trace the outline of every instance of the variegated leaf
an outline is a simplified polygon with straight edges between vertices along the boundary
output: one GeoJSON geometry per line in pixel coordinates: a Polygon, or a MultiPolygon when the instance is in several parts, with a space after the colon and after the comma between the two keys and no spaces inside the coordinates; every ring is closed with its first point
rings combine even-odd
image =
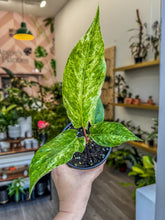
{"type": "Polygon", "coordinates": [[[101,100],[99,97],[97,104],[94,114],[92,122],[92,124],[96,124],[100,122],[103,122],[104,120],[104,108],[101,100]]]}
{"type": "Polygon", "coordinates": [[[29,168],[30,184],[30,195],[32,191],[34,186],[40,178],[47,174],[48,173],[53,169],[58,166],[66,163],[70,160],[71,160],[74,153],[77,152],[83,152],[86,143],[84,137],[77,137],[77,131],[72,129],[69,129],[60,134],[55,138],[41,147],[35,154],[31,162],[30,169],[29,168]]]}
{"type": "Polygon", "coordinates": [[[118,146],[125,142],[135,140],[140,141],[142,140],[137,137],[125,127],[121,124],[116,122],[101,122],[96,124],[90,128],[90,135],[93,140],[98,144],[102,146],[111,147],[118,146]]]}
{"type": "Polygon", "coordinates": [[[67,111],[68,116],[75,128],[85,127],[87,130],[88,122],[92,121],[93,114],[96,108],[97,102],[101,92],[101,88],[103,84],[105,76],[106,69],[106,65],[104,57],[104,45],[102,37],[100,30],[99,19],[99,7],[97,12],[92,24],[88,30],[85,34],[80,40],[74,48],[68,58],[67,63],[65,67],[63,79],[63,99],[65,107],[67,111]]]}

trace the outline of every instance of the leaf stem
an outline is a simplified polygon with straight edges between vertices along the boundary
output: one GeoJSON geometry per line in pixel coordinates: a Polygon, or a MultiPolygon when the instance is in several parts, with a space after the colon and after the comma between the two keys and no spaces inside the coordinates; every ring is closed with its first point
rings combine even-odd
{"type": "Polygon", "coordinates": [[[85,137],[86,141],[88,144],[88,139],[85,128],[83,126],[83,130],[85,137]]]}

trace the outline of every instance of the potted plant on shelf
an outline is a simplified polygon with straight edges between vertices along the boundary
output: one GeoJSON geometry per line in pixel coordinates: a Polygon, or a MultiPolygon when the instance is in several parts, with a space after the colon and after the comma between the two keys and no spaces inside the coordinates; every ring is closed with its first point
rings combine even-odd
{"type": "Polygon", "coordinates": [[[134,132],[136,136],[140,138],[141,140],[142,136],[143,132],[144,133],[141,128],[142,127],[138,126],[135,128],[135,132],[134,132]]]}
{"type": "Polygon", "coordinates": [[[111,153],[108,159],[107,160],[107,164],[110,168],[112,165],[115,169],[119,169],[121,173],[122,172],[125,172],[127,169],[127,163],[130,162],[132,166],[133,165],[138,162],[140,163],[141,162],[141,158],[137,151],[133,146],[131,149],[119,149],[111,152],[111,153]]]}
{"type": "Polygon", "coordinates": [[[159,57],[160,51],[160,44],[161,30],[160,23],[157,21],[155,21],[152,26],[153,32],[155,34],[151,35],[147,35],[147,39],[146,40],[150,43],[151,43],[153,51],[154,51],[154,58],[156,61],[159,57]]]}
{"type": "Polygon", "coordinates": [[[8,202],[9,199],[8,198],[7,186],[1,186],[0,189],[0,204],[4,204],[8,202]]]}
{"type": "Polygon", "coordinates": [[[139,105],[141,102],[140,96],[138,95],[137,94],[133,100],[133,104],[135,105],[139,105]]]}
{"type": "Polygon", "coordinates": [[[126,97],[124,101],[126,105],[127,104],[132,104],[133,102],[132,93],[128,93],[128,97],[126,97]]]}
{"type": "Polygon", "coordinates": [[[24,189],[24,182],[23,178],[19,178],[12,181],[12,182],[8,187],[9,193],[8,193],[10,197],[14,195],[14,200],[17,202],[19,202],[20,198],[20,194],[22,193],[25,194],[24,189]]]}
{"type": "Polygon", "coordinates": [[[70,119],[72,124],[68,125],[63,132],[49,142],[42,146],[35,154],[31,162],[29,171],[30,181],[30,194],[33,188],[39,179],[48,173],[53,169],[58,166],[69,162],[69,165],[75,168],[82,169],[91,169],[101,164],[108,156],[112,147],[119,145],[124,142],[132,140],[141,140],[119,123],[113,122],[104,122],[104,111],[102,103],[99,97],[101,93],[101,88],[104,82],[106,70],[106,65],[104,57],[104,44],[100,30],[99,19],[99,10],[98,8],[94,21],[84,36],[79,41],[70,54],[65,67],[63,78],[63,100],[68,116],[70,119]]]}
{"type": "Polygon", "coordinates": [[[126,83],[126,82],[123,76],[119,74],[120,75],[116,75],[115,78],[115,86],[117,89],[117,99],[118,103],[124,103],[124,99],[126,98],[127,94],[127,90],[129,87],[126,83]]]}
{"type": "Polygon", "coordinates": [[[152,96],[149,96],[147,102],[147,104],[151,105],[155,104],[153,102],[152,96]]]}
{"type": "MultiPolygon", "coordinates": [[[[139,12],[138,8],[136,11],[137,17],[137,21],[136,21],[138,25],[139,29],[138,28],[139,33],[137,35],[130,38],[130,41],[132,41],[132,39],[138,38],[138,41],[131,43],[130,47],[133,58],[134,56],[135,63],[141,63],[147,56],[150,44],[146,39],[144,35],[144,28],[146,28],[146,24],[143,25],[140,18],[139,12]]],[[[130,31],[134,31],[138,29],[130,29],[130,31]]]]}
{"type": "Polygon", "coordinates": [[[151,127],[152,131],[151,133],[146,132],[147,135],[148,133],[147,140],[147,141],[150,147],[154,147],[155,144],[157,144],[158,134],[158,119],[156,118],[152,120],[154,121],[154,125],[151,127]]]}
{"type": "Polygon", "coordinates": [[[46,132],[49,127],[49,123],[45,121],[40,121],[42,120],[38,121],[39,136],[41,144],[39,145],[41,146],[45,144],[47,140],[47,133],[46,132]]]}

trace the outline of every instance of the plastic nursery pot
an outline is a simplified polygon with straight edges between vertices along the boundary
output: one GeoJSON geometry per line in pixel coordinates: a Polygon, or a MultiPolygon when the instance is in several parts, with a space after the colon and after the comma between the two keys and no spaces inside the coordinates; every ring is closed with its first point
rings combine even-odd
{"type": "Polygon", "coordinates": [[[124,97],[119,97],[121,96],[117,97],[118,104],[119,103],[124,103],[124,97]]]}
{"type": "MultiPolygon", "coordinates": [[[[91,169],[96,167],[100,165],[108,158],[111,151],[111,147],[105,147],[98,145],[93,141],[92,141],[88,144],[87,144],[83,152],[81,153],[78,152],[74,153],[73,157],[67,164],[71,167],[76,169],[85,170],[91,169]]],[[[64,131],[71,128],[74,129],[74,128],[71,122],[70,124],[67,125],[63,131],[64,131]]],[[[76,129],[78,133],[77,134],[77,135],[82,133],[83,136],[83,132],[81,129],[76,129]]]]}
{"type": "Polygon", "coordinates": [[[9,198],[8,197],[7,186],[4,186],[0,187],[0,204],[4,204],[8,202],[9,198]]]}
{"type": "Polygon", "coordinates": [[[143,59],[142,57],[136,57],[135,59],[134,57],[135,64],[138,63],[142,63],[143,59]]]}

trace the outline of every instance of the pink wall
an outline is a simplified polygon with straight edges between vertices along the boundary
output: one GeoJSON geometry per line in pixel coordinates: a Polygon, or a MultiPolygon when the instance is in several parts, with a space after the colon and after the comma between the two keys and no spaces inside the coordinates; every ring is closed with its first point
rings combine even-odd
{"type": "MultiPolygon", "coordinates": [[[[34,16],[24,15],[24,20],[27,24],[27,28],[32,32],[35,38],[31,41],[22,41],[14,39],[12,36],[9,36],[10,29],[16,29],[20,28],[20,24],[22,21],[22,16],[21,14],[3,11],[0,11],[0,66],[2,66],[11,69],[15,73],[32,73],[35,68],[34,63],[34,59],[41,61],[45,64],[41,72],[46,78],[40,80],[45,84],[51,84],[55,80],[53,71],[50,65],[50,60],[55,58],[54,44],[53,39],[55,34],[50,32],[50,26],[45,27],[43,20],[46,18],[42,17],[38,17],[34,16]],[[43,46],[46,50],[48,54],[45,58],[35,58],[34,52],[37,46],[43,46]],[[29,55],[26,55],[24,51],[25,48],[31,48],[33,52],[29,55]]],[[[0,72],[4,72],[1,68],[0,72]]]]}

